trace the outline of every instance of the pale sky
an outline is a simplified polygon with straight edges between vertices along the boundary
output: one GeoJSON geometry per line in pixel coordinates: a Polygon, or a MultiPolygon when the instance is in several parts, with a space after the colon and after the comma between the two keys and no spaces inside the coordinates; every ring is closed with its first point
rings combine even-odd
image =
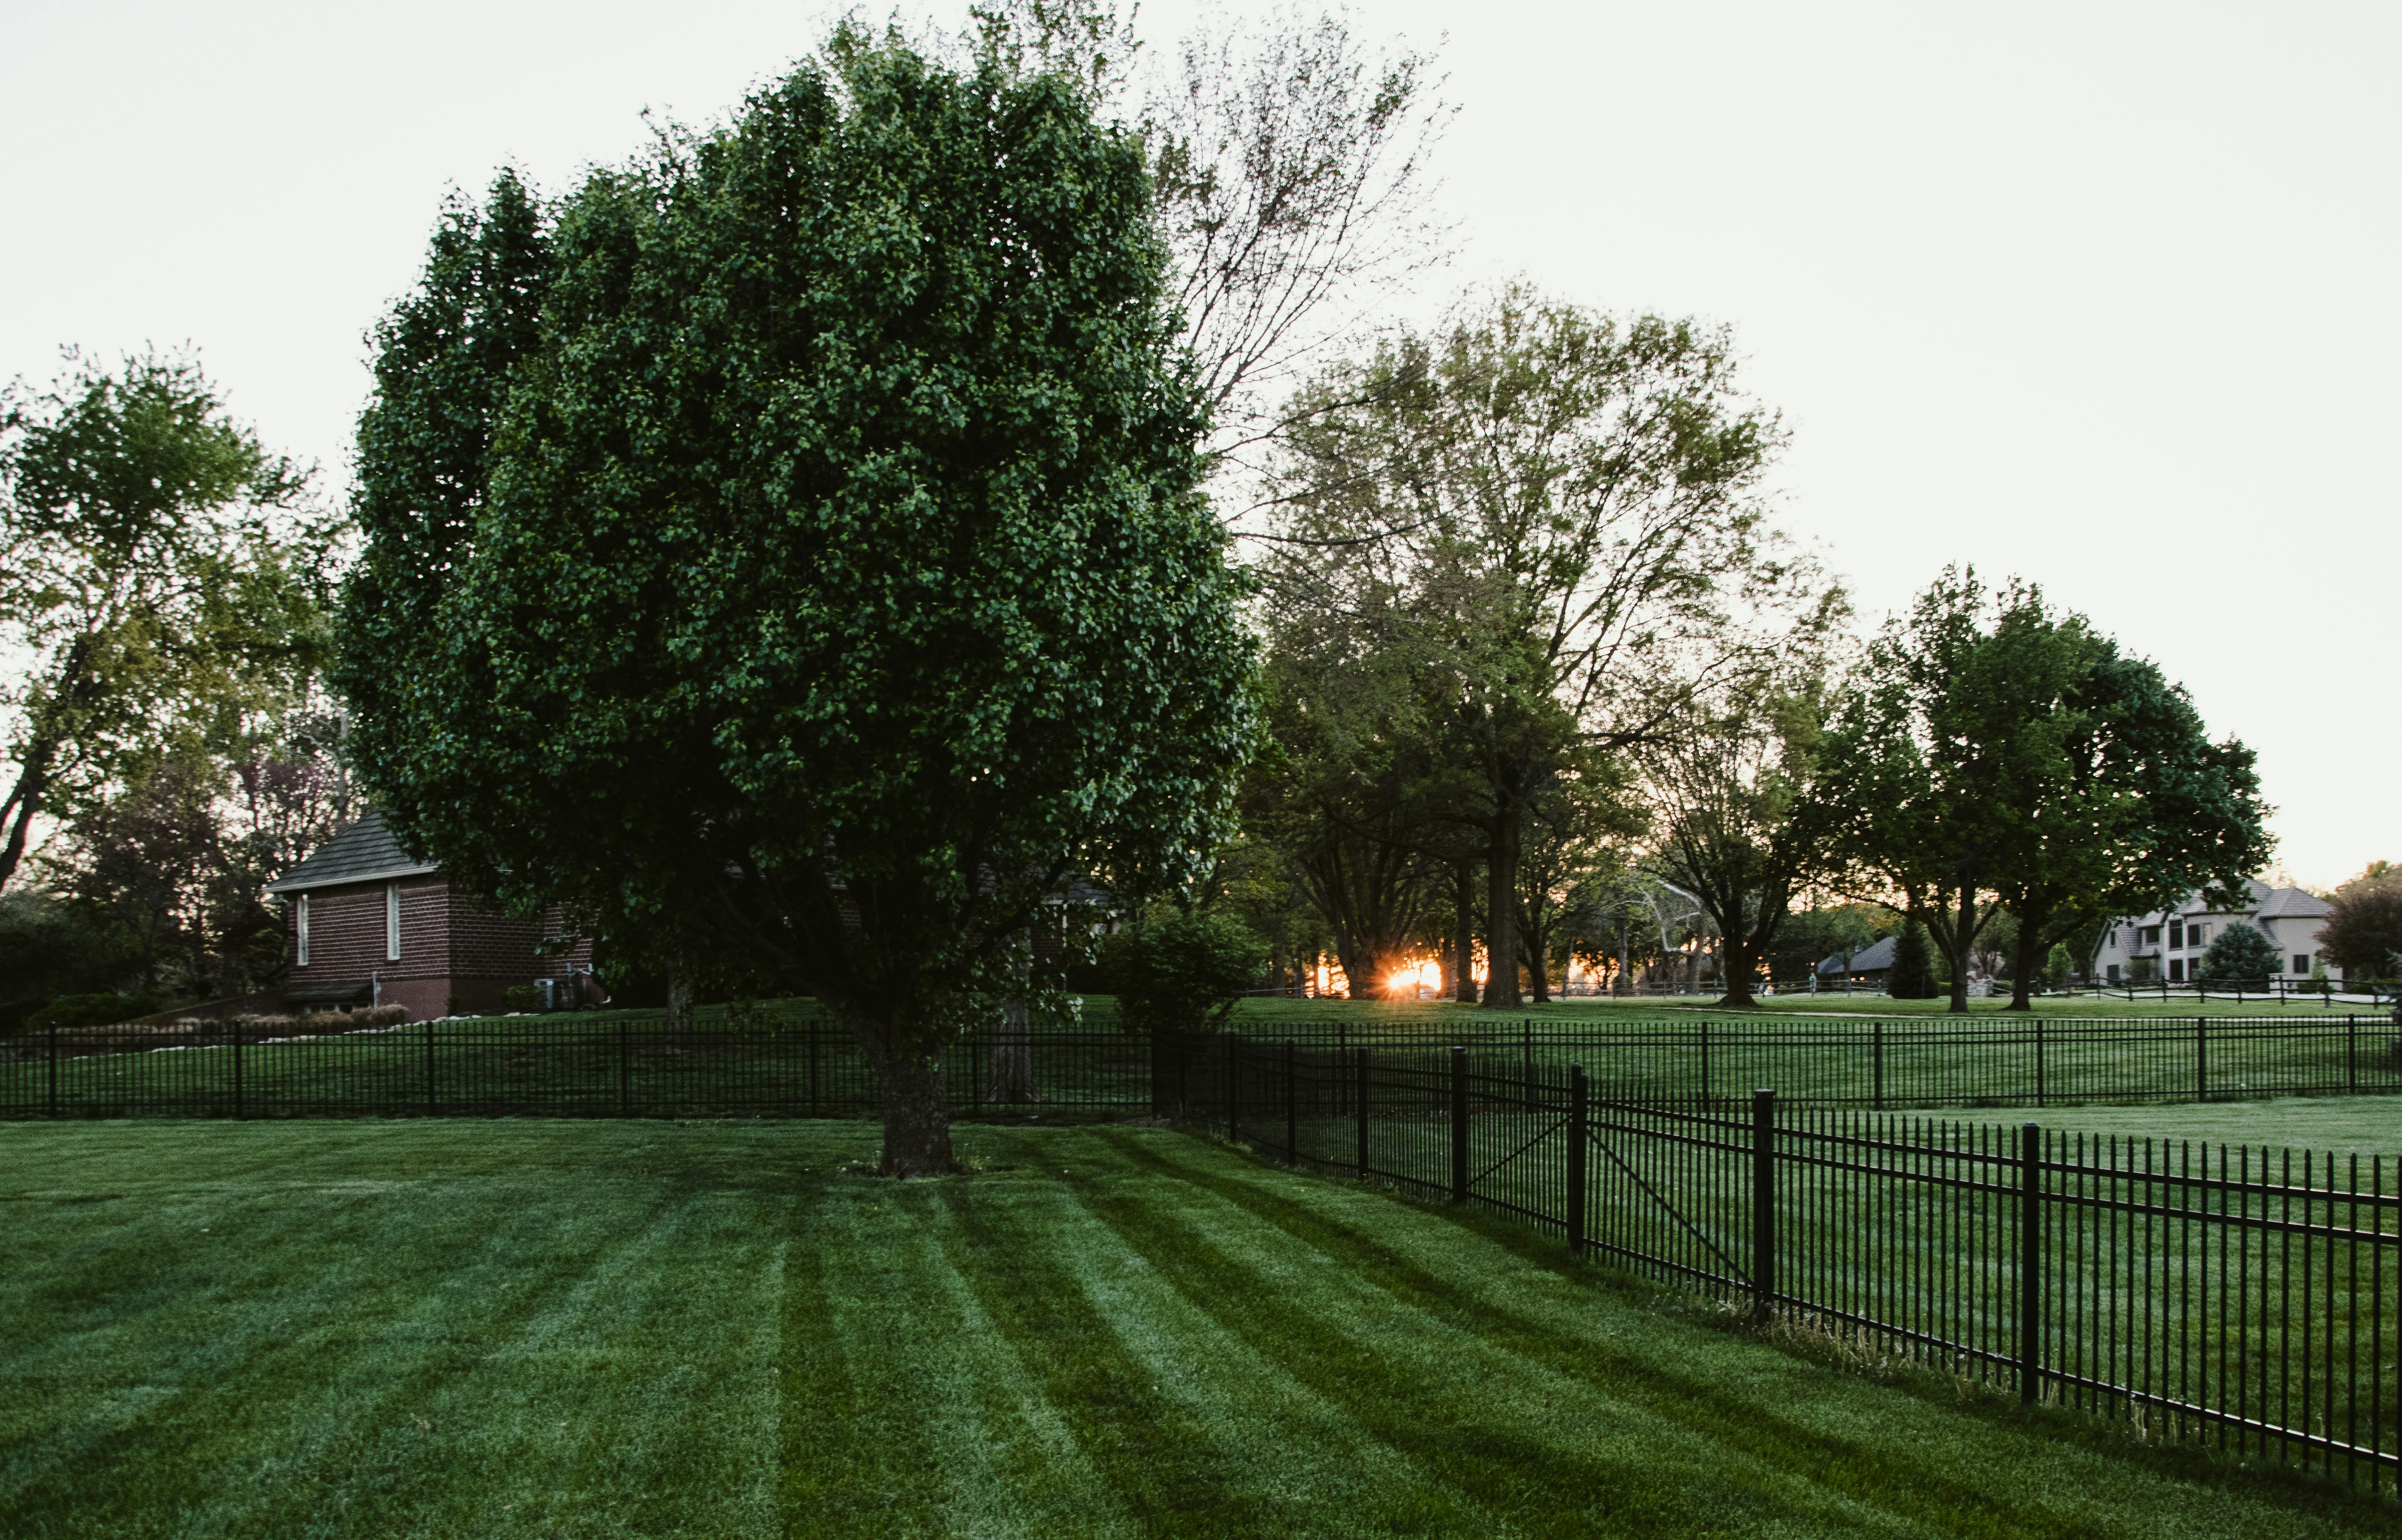
{"type": "MultiPolygon", "coordinates": [[[[2212,728],[2258,748],[2286,871],[2319,887],[2402,851],[2402,626],[2392,614],[2402,501],[2381,468],[2402,402],[2396,152],[2402,148],[2402,8],[2388,5],[1484,4],[1370,4],[1355,24],[1440,49],[1460,115],[1439,156],[1442,210],[1460,226],[1462,254],[1416,301],[1429,314],[1462,283],[1524,277],[1557,296],[1605,309],[1691,314],[1735,327],[1754,391],[1783,411],[1794,441],[1775,477],[1784,523],[1849,579],[1871,621],[1953,561],[2033,579],[2188,685],[2212,728]]],[[[0,142],[11,146],[0,279],[0,375],[48,378],[62,343],[107,354],[187,340],[270,444],[321,461],[338,491],[366,378],[362,333],[411,279],[446,186],[478,188],[506,161],[552,189],[639,144],[644,106],[706,121],[816,43],[835,7],[688,0],[686,4],[117,5],[0,0],[0,142]]],[[[1193,6],[1149,5],[1142,30],[1160,48],[1182,34],[1193,6]]]]}

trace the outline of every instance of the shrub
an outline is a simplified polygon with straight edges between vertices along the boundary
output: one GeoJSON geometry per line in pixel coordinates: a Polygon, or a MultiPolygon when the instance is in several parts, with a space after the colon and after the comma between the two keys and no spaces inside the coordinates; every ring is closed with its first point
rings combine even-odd
{"type": "Polygon", "coordinates": [[[2049,988],[2058,990],[2065,984],[2075,969],[2075,956],[2064,943],[2055,943],[2049,952],[2044,968],[2044,981],[2049,988]]]}
{"type": "Polygon", "coordinates": [[[2402,953],[2402,880],[2387,876],[2348,884],[2330,900],[2330,911],[2319,934],[2320,949],[2327,961],[2342,968],[2349,979],[2395,977],[2395,953],[2402,953]]]}
{"type": "Polygon", "coordinates": [[[24,1022],[27,1030],[41,1030],[51,1026],[69,1027],[112,1024],[166,1010],[165,997],[150,993],[124,994],[107,993],[65,996],[31,1013],[24,1022]]]}
{"type": "Polygon", "coordinates": [[[1230,915],[1204,913],[1182,915],[1115,939],[1111,967],[1125,1024],[1133,1029],[1214,1031],[1224,1023],[1243,993],[1258,984],[1268,961],[1268,947],[1245,924],[1230,915]]]}
{"type": "Polygon", "coordinates": [[[1888,974],[1888,994],[1895,998],[1934,998],[1939,993],[1931,940],[1923,925],[1914,922],[1906,926],[1897,940],[1894,960],[1888,974]]]}
{"type": "Polygon", "coordinates": [[[2282,958],[2274,942],[2257,928],[2241,921],[2230,921],[2221,926],[2216,936],[2212,939],[2202,960],[2201,976],[2204,981],[2262,981],[2272,977],[2281,971],[2282,958]]]}
{"type": "Polygon", "coordinates": [[[502,995],[504,1011],[512,1012],[525,1012],[538,1011],[540,1004],[540,991],[531,983],[504,986],[502,995]]]}

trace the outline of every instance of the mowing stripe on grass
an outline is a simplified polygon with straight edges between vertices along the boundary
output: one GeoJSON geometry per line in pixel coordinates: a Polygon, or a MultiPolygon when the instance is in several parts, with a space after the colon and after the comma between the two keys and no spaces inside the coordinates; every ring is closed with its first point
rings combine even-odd
{"type": "Polygon", "coordinates": [[[1190,1300],[1150,1258],[1125,1248],[1090,1208],[1088,1197],[1059,1194],[1060,1231],[1091,1231],[1097,1238],[1062,1247],[1068,1281],[1086,1293],[1157,1389],[1191,1423],[1209,1431],[1249,1491],[1283,1507],[1300,1500],[1339,1510],[1368,1510],[1403,1491],[1413,1518],[1446,1514],[1480,1530],[1492,1528],[1491,1515],[1363,1428],[1343,1407],[1297,1382],[1190,1300]]]}
{"type": "MultiPolygon", "coordinates": [[[[2021,1436],[2000,1427],[1963,1441],[1958,1422],[1934,1423],[1924,1405],[1781,1356],[1701,1336],[1718,1374],[1705,1377],[1659,1360],[1659,1337],[1696,1340],[1691,1328],[1671,1332],[1586,1286],[1525,1300],[1504,1282],[1512,1253],[1554,1270],[1574,1268],[1555,1244],[1525,1231],[1445,1223],[1391,1199],[1301,1176],[1228,1170],[1222,1152],[1108,1132],[1097,1134],[1139,1163],[1171,1173],[1344,1264],[1324,1270],[1334,1281],[1357,1279],[1415,1308],[1427,1337],[1445,1339],[1420,1367],[1400,1363],[1397,1384],[1360,1397],[1372,1413],[1408,1402],[1411,1385],[1444,1386],[1469,1379],[1478,1346],[1640,1409],[1650,1430],[1638,1488],[1666,1481],[1686,1504],[1732,1500],[1737,1509],[1633,1515],[1629,1532],[1712,1533],[1715,1522],[1744,1530],[1766,1523],[1763,1513],[1829,1533],[1857,1528],[1995,1535],[2088,1533],[2106,1511],[2067,1480],[2015,1487],[1996,1480],[1986,1460],[1947,1461],[1936,1437],[1981,1455],[1986,1439],[2015,1442],[2021,1436]],[[1610,1337],[1596,1331],[1597,1319],[1614,1316],[1632,1328],[1610,1337]],[[1426,1264],[1439,1255],[1451,1280],[1426,1264]]],[[[1277,1318],[1272,1301],[1291,1288],[1273,1275],[1251,1290],[1236,1287],[1240,1272],[1263,1253],[1246,1245],[1247,1257],[1223,1249],[1191,1280],[1235,1322],[1277,1318]]],[[[2226,1511],[2202,1491],[2158,1480],[2162,1533],[2229,1533],[2226,1511]]],[[[1508,1421],[1502,1397],[1525,1392],[1524,1372],[1484,1368],[1493,1397],[1464,1407],[1418,1392],[1411,1416],[1437,1423],[1450,1416],[1508,1421]]],[[[1341,1338],[1318,1335],[1314,1324],[1344,1317],[1321,1306],[1288,1362],[1291,1372],[1340,1382],[1348,1372],[1341,1338]]],[[[2064,1469],[2086,1464],[2097,1478],[2124,1483],[2130,1473],[2072,1449],[2044,1451],[2064,1469]]],[[[1530,1503],[1559,1505],[1560,1492],[1524,1492],[1530,1503]]],[[[1614,1522],[1607,1507],[1588,1515],[1590,1522],[1614,1522]]],[[[1387,1317],[1371,1306],[1368,1330],[1387,1317]]],[[[1559,1470],[1556,1452],[1539,1463],[1559,1470]]]]}

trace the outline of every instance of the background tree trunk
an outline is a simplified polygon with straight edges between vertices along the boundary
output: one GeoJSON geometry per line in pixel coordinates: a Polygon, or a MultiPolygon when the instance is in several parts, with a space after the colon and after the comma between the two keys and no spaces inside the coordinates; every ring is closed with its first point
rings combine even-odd
{"type": "Polygon", "coordinates": [[[1972,951],[1977,905],[1975,886],[1972,880],[1962,884],[1957,907],[1957,916],[1952,928],[1952,944],[1946,948],[1950,960],[1952,976],[1949,1010],[1951,1013],[1967,1014],[1967,963],[1972,951]]]}
{"type": "Polygon", "coordinates": [[[1455,864],[1455,920],[1454,934],[1456,965],[1452,997],[1460,1003],[1475,1003],[1478,997],[1478,987],[1473,976],[1474,925],[1473,901],[1473,861],[1462,860],[1455,864]]]}
{"type": "MultiPolygon", "coordinates": [[[[1031,1069],[1030,1038],[1028,1005],[1023,992],[1003,1002],[988,1052],[987,1067],[987,1097],[998,1104],[1028,1105],[1040,1102],[1031,1069]]],[[[1030,977],[1032,950],[1029,938],[1022,932],[1012,941],[1012,966],[1022,990],[1030,977]]]]}
{"type": "Polygon", "coordinates": [[[688,1053],[693,1047],[694,1024],[690,971],[679,959],[671,959],[669,967],[667,987],[667,1011],[664,1038],[665,1051],[671,1054],[688,1053]]]}
{"type": "Polygon", "coordinates": [[[1487,858],[1487,942],[1488,977],[1484,992],[1484,1004],[1490,1009],[1516,1009],[1524,1003],[1518,978],[1517,889],[1519,845],[1524,813],[1514,802],[1497,811],[1492,842],[1487,858]]]}

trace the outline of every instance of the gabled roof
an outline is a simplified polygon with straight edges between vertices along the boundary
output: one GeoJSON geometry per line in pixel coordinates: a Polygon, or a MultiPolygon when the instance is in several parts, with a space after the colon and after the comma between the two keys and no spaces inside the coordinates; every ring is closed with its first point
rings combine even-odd
{"type": "MultiPolygon", "coordinates": [[[[1888,969],[1892,966],[1898,937],[1887,936],[1851,956],[1849,970],[1857,971],[1888,969]]],[[[1843,956],[1839,953],[1829,956],[1819,965],[1820,972],[1838,973],[1845,971],[1843,956]]]]}
{"type": "Polygon", "coordinates": [[[2331,906],[2325,901],[2298,887],[2288,887],[2274,890],[2260,904],[2257,916],[2263,919],[2287,917],[2320,917],[2331,913],[2331,906]]]}
{"type": "Polygon", "coordinates": [[[347,884],[435,873],[437,865],[413,858],[402,849],[385,825],[380,812],[372,811],[337,833],[283,876],[266,885],[266,893],[282,894],[347,884]]]}

